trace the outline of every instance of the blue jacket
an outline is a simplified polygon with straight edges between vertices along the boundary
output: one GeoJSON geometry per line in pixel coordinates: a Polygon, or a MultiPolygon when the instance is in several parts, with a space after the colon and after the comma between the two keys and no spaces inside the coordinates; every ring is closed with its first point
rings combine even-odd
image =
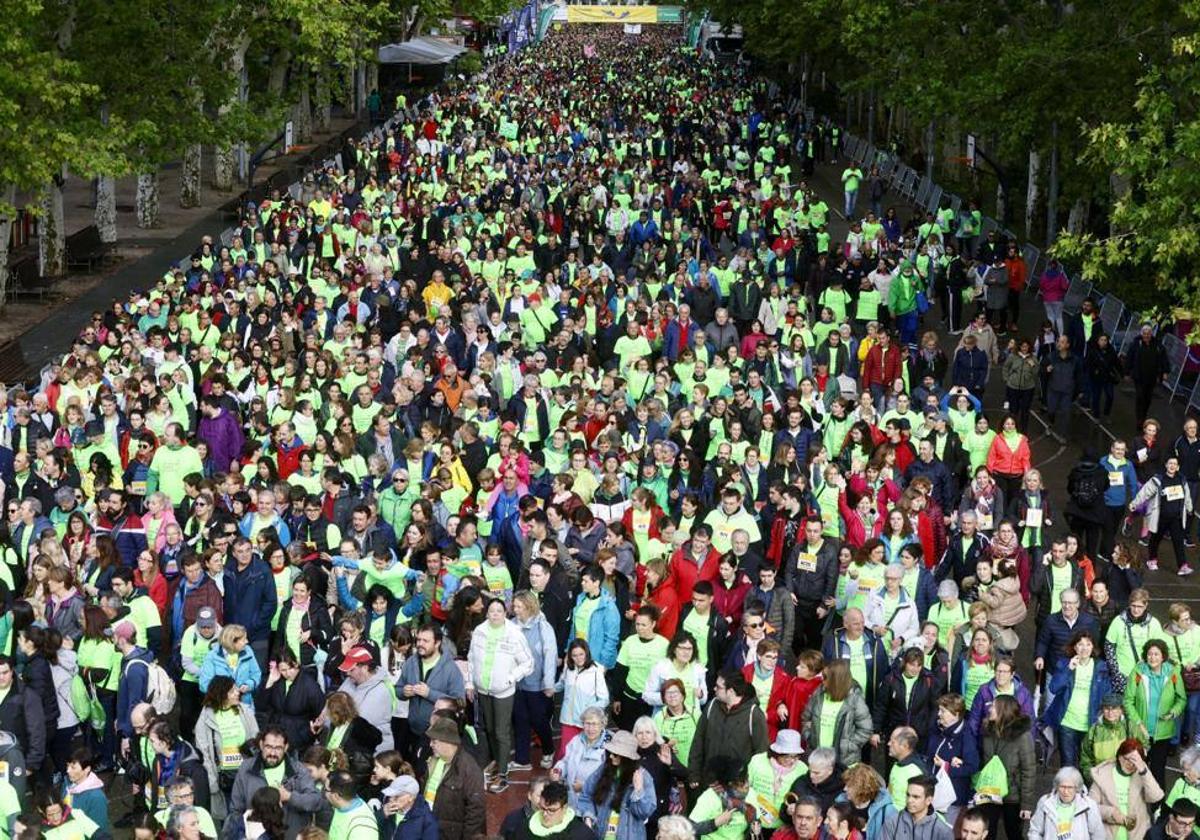
{"type": "MultiPolygon", "coordinates": [[[[875,799],[868,807],[867,823],[863,831],[864,840],[883,840],[882,835],[883,826],[889,815],[898,813],[885,786],[880,790],[875,799]]],[[[845,803],[849,801],[844,791],[838,795],[835,801],[845,803]]]]}
{"type": "MultiPolygon", "coordinates": [[[[1049,689],[1055,696],[1044,714],[1044,723],[1049,726],[1058,727],[1064,718],[1074,690],[1074,673],[1069,667],[1069,659],[1061,659],[1050,678],[1049,689]]],[[[1103,657],[1093,658],[1094,666],[1090,688],[1087,723],[1089,728],[1099,717],[1103,697],[1112,690],[1107,663],[1103,657]]]]}
{"type": "Polygon", "coordinates": [[[205,692],[214,676],[229,676],[237,686],[248,685],[250,690],[243,696],[243,702],[253,710],[253,695],[262,681],[262,672],[254,655],[248,644],[240,653],[236,667],[230,667],[225,650],[219,644],[212,647],[201,666],[198,678],[200,691],[205,692]]]}
{"type": "Polygon", "coordinates": [[[978,347],[969,350],[964,347],[955,354],[952,369],[952,384],[956,386],[963,386],[973,391],[978,391],[984,388],[988,377],[989,363],[987,354],[978,347]]]}
{"type": "Polygon", "coordinates": [[[1051,613],[1038,630],[1035,646],[1034,656],[1044,658],[1048,672],[1053,673],[1059,660],[1069,659],[1064,652],[1067,644],[1075,633],[1081,631],[1089,631],[1097,647],[1103,644],[1099,624],[1094,616],[1081,611],[1073,627],[1068,627],[1061,612],[1051,613]]]}
{"type": "Polygon", "coordinates": [[[134,707],[145,701],[148,690],[148,667],[135,666],[129,667],[131,662],[138,660],[148,664],[153,661],[150,653],[142,647],[135,647],[121,659],[122,676],[119,681],[116,714],[116,725],[119,732],[124,738],[132,738],[134,733],[130,717],[134,707]]]}
{"type": "Polygon", "coordinates": [[[540,613],[535,619],[527,623],[518,623],[531,652],[533,664],[533,671],[518,682],[518,689],[525,691],[540,691],[554,688],[556,683],[557,659],[558,648],[554,631],[544,614],[540,613]]]}
{"type": "Polygon", "coordinates": [[[1122,485],[1114,486],[1109,481],[1104,493],[1104,505],[1111,507],[1123,507],[1133,500],[1140,488],[1135,468],[1131,460],[1127,458],[1122,466],[1118,467],[1113,464],[1109,455],[1105,455],[1099,462],[1101,468],[1107,475],[1118,471],[1125,477],[1122,485]]]}
{"type": "MultiPolygon", "coordinates": [[[[587,640],[594,661],[609,669],[615,667],[620,639],[620,616],[614,597],[603,589],[599,597],[600,602],[590,617],[587,640]]],[[[587,596],[581,592],[576,598],[575,609],[579,608],[587,596]]],[[[570,632],[568,632],[568,643],[576,638],[573,631],[573,618],[570,632]]]]}
{"type": "Polygon", "coordinates": [[[393,818],[384,818],[380,815],[380,840],[439,840],[439,825],[430,808],[422,796],[418,796],[402,821],[397,824],[393,818]]]}
{"type": "Polygon", "coordinates": [[[224,624],[239,624],[246,628],[250,642],[266,641],[270,638],[272,620],[277,606],[277,596],[271,569],[265,561],[256,557],[245,570],[238,570],[235,562],[227,565],[224,574],[224,624]]]}
{"type": "MultiPolygon", "coordinates": [[[[657,801],[652,775],[638,764],[636,772],[642,774],[643,788],[639,794],[631,782],[627,787],[618,808],[619,820],[616,831],[611,840],[646,840],[646,822],[656,811],[657,801]]],[[[593,797],[598,782],[603,772],[603,767],[597,769],[585,783],[579,798],[578,810],[580,817],[593,819],[594,825],[604,827],[608,825],[610,813],[613,809],[613,791],[610,791],[605,801],[595,801],[593,797]]]]}
{"type": "Polygon", "coordinates": [[[409,726],[413,733],[423,735],[428,728],[435,703],[442,698],[465,699],[465,689],[462,673],[452,658],[444,654],[427,673],[422,674],[422,664],[419,656],[414,652],[404,661],[396,687],[398,696],[403,697],[403,687],[424,682],[430,690],[425,698],[415,694],[409,698],[409,726]]]}
{"type": "MultiPolygon", "coordinates": [[[[663,354],[672,362],[678,358],[680,350],[679,344],[682,328],[677,317],[668,323],[664,332],[663,354]]],[[[689,318],[688,325],[688,342],[686,346],[691,346],[691,336],[698,334],[703,335],[703,327],[694,320],[689,318]]]]}
{"type": "Polygon", "coordinates": [[[972,777],[979,769],[978,739],[971,733],[967,720],[963,719],[954,726],[948,729],[936,724],[929,734],[924,755],[930,760],[931,767],[935,765],[934,759],[939,758],[947,762],[947,772],[956,791],[955,805],[966,805],[972,793],[972,777]],[[962,764],[956,768],[948,763],[956,758],[961,759],[962,764]]]}
{"type": "MultiPolygon", "coordinates": [[[[867,678],[869,685],[862,688],[869,708],[874,706],[876,690],[890,669],[889,659],[884,645],[871,629],[865,629],[862,634],[865,641],[867,678]]],[[[822,647],[822,655],[827,662],[838,658],[850,660],[851,654],[844,629],[840,629],[831,635],[827,636],[822,647]]]]}

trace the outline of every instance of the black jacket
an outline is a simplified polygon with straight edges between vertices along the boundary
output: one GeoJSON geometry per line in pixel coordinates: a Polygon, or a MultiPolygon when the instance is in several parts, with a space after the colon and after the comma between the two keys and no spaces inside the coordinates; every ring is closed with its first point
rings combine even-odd
{"type": "Polygon", "coordinates": [[[906,698],[906,688],[902,670],[898,665],[885,677],[877,690],[872,715],[875,732],[885,739],[892,730],[900,726],[910,726],[923,736],[934,721],[938,694],[938,684],[933,674],[923,668],[912,687],[911,697],[906,698]]]}
{"type": "Polygon", "coordinates": [[[59,715],[58,699],[54,684],[50,665],[44,656],[39,653],[30,658],[26,664],[24,672],[24,679],[27,689],[39,698],[43,709],[43,717],[48,732],[57,728],[57,722],[59,715]]]}
{"type": "MultiPolygon", "coordinates": [[[[305,668],[313,665],[315,653],[319,650],[326,650],[334,634],[332,623],[326,604],[321,598],[314,596],[310,598],[306,614],[300,618],[300,632],[308,631],[310,635],[308,642],[300,645],[301,666],[305,668]]],[[[277,628],[273,636],[271,648],[273,658],[277,658],[283,650],[288,649],[287,629],[293,607],[292,599],[288,598],[281,608],[277,628]]]]}
{"type": "Polygon", "coordinates": [[[15,679],[11,688],[0,704],[0,730],[12,733],[24,750],[26,766],[31,770],[41,765],[46,756],[46,740],[47,730],[41,697],[27,686],[15,679]]]}
{"type": "Polygon", "coordinates": [[[282,678],[277,681],[266,691],[263,704],[263,711],[268,722],[283,727],[288,734],[288,743],[297,754],[301,754],[315,739],[308,724],[319,716],[324,706],[325,697],[311,669],[303,669],[289,689],[282,678]]]}

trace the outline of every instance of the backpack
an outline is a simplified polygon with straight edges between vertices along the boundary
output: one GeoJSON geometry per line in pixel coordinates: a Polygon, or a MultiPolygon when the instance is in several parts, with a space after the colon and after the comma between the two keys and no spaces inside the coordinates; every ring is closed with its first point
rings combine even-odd
{"type": "Polygon", "coordinates": [[[143,660],[135,659],[126,665],[123,677],[127,678],[129,669],[136,664],[143,664],[147,669],[147,691],[145,700],[153,707],[156,713],[161,716],[169,714],[175,707],[177,698],[175,685],[165,670],[155,662],[147,662],[143,660]]]}
{"type": "Polygon", "coordinates": [[[1071,491],[1072,498],[1080,508],[1090,508],[1100,500],[1104,492],[1104,488],[1100,482],[1099,470],[1093,468],[1085,468],[1077,471],[1071,491]]]}

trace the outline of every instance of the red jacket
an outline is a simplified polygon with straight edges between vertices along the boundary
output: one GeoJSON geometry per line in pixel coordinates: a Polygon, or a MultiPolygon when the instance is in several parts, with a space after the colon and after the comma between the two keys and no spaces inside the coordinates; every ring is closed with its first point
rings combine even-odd
{"type": "MultiPolygon", "coordinates": [[[[772,685],[765,711],[768,725],[768,739],[773,742],[780,728],[794,728],[799,721],[791,719],[790,708],[787,721],[781,726],[777,711],[780,705],[787,706],[787,699],[791,692],[791,684],[794,679],[786,674],[783,667],[779,665],[774,669],[772,685]]],[[[748,683],[753,683],[755,665],[749,664],[743,667],[743,673],[748,683]]]]}
{"type": "Polygon", "coordinates": [[[789,685],[789,691],[785,702],[788,708],[788,718],[789,726],[784,728],[797,728],[802,718],[804,710],[810,698],[822,684],[822,676],[819,674],[813,677],[805,679],[798,676],[793,678],[789,685]]]}
{"type": "Polygon", "coordinates": [[[719,575],[718,568],[721,555],[710,546],[707,556],[698,567],[691,555],[691,541],[685,543],[672,554],[669,563],[667,582],[673,586],[681,602],[691,602],[693,586],[699,580],[717,581],[719,575]]]}
{"type": "MultiPolygon", "coordinates": [[[[649,527],[645,535],[651,539],[658,539],[661,535],[657,524],[664,514],[663,510],[656,504],[652,502],[648,511],[649,515],[649,527]]],[[[632,506],[625,510],[621,521],[630,540],[635,538],[635,531],[633,519],[634,511],[632,506]]]]}
{"type": "Polygon", "coordinates": [[[885,351],[877,342],[868,350],[863,366],[861,379],[864,385],[868,387],[873,384],[882,385],[889,388],[896,379],[901,378],[901,353],[899,348],[891,345],[885,351]]]}
{"type": "Polygon", "coordinates": [[[730,627],[740,627],[740,622],[744,608],[745,597],[752,585],[745,573],[738,571],[733,586],[727,588],[720,579],[713,580],[714,592],[714,600],[713,607],[726,621],[730,627]]]}
{"type": "Polygon", "coordinates": [[[681,607],[678,595],[669,578],[660,583],[658,587],[652,590],[644,602],[655,606],[661,611],[656,627],[656,632],[669,640],[673,638],[677,630],[681,607]]]}

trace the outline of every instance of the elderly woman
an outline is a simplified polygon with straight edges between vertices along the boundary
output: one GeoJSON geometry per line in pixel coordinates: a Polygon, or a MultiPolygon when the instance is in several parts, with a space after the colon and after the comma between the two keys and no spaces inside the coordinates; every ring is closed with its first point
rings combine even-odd
{"type": "Polygon", "coordinates": [[[882,833],[883,828],[888,816],[897,813],[884,780],[870,765],[858,763],[844,772],[842,777],[845,788],[844,794],[835,801],[849,804],[858,812],[866,812],[866,824],[863,832],[867,840],[884,840],[882,833]]]}
{"type": "Polygon", "coordinates": [[[1200,808],[1200,747],[1193,746],[1186,749],[1180,754],[1179,761],[1181,774],[1167,794],[1165,804],[1170,808],[1178,799],[1188,799],[1200,808]]]}
{"type": "MultiPolygon", "coordinates": [[[[1086,794],[1081,773],[1073,767],[1063,767],[1055,774],[1053,791],[1042,796],[1038,802],[1030,821],[1028,840],[1105,840],[1105,829],[1098,804],[1086,794]]],[[[1019,840],[1016,836],[1007,840],[1019,840]]]]}
{"type": "Polygon", "coordinates": [[[1142,840],[1151,828],[1150,806],[1164,798],[1162,789],[1149,771],[1141,743],[1134,737],[1123,742],[1118,749],[1116,758],[1097,765],[1092,772],[1093,780],[1089,794],[1097,803],[1109,840],[1142,840]]]}
{"type": "Polygon", "coordinates": [[[567,744],[563,757],[551,769],[551,778],[565,782],[569,790],[570,807],[577,810],[580,795],[588,779],[603,766],[606,759],[605,746],[608,736],[605,730],[607,716],[603,709],[591,706],[581,714],[582,731],[567,744]]]}
{"type": "Polygon", "coordinates": [[[938,699],[936,723],[930,732],[926,742],[925,755],[935,773],[945,770],[955,788],[954,807],[965,807],[969,802],[972,790],[972,777],[979,769],[978,739],[976,734],[971,732],[966,719],[967,711],[961,696],[954,693],[944,695],[938,699]]]}
{"type": "Polygon", "coordinates": [[[789,812],[793,811],[796,800],[808,797],[815,798],[820,804],[820,813],[824,813],[833,802],[844,793],[845,787],[841,774],[836,771],[836,752],[828,748],[820,748],[810,752],[807,759],[808,773],[801,775],[793,784],[785,806],[789,812]]]}

